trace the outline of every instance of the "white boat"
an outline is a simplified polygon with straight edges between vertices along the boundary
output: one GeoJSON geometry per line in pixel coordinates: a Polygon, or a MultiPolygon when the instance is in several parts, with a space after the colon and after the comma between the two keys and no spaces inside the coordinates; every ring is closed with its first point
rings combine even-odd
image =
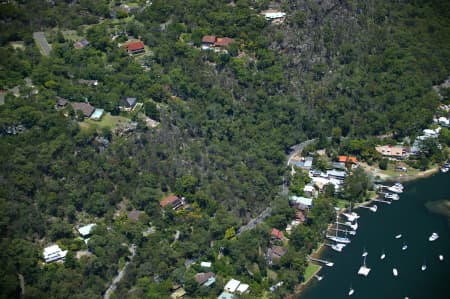
{"type": "Polygon", "coordinates": [[[396,239],[400,239],[402,236],[402,234],[399,234],[395,236],[396,239]]]}
{"type": "Polygon", "coordinates": [[[426,263],[422,264],[421,269],[421,271],[425,271],[427,268],[426,264],[424,264],[426,263]]]}
{"type": "Polygon", "coordinates": [[[395,193],[403,193],[403,189],[398,187],[399,186],[394,186],[396,185],[389,187],[388,186],[387,190],[395,193]]]}
{"type": "Polygon", "coordinates": [[[398,270],[396,268],[393,268],[392,272],[393,270],[393,275],[396,276],[398,276],[398,270]]]}
{"type": "Polygon", "coordinates": [[[377,207],[378,206],[374,205],[368,209],[370,209],[370,211],[375,212],[377,211],[377,207]]]}
{"type": "Polygon", "coordinates": [[[382,255],[380,257],[381,260],[385,259],[386,256],[385,253],[382,253],[382,255]]]}
{"type": "Polygon", "coordinates": [[[406,243],[404,243],[403,247],[402,245],[402,250],[405,251],[408,247],[406,243]]]}
{"type": "Polygon", "coordinates": [[[349,296],[352,296],[354,294],[354,290],[351,286],[350,289],[348,293],[349,296]]]}
{"type": "Polygon", "coordinates": [[[333,267],[334,265],[334,263],[332,262],[328,262],[324,264],[329,267],[333,267]]]}
{"type": "Polygon", "coordinates": [[[313,276],[319,281],[321,281],[323,278],[323,276],[315,275],[313,276]]]}
{"type": "Polygon", "coordinates": [[[404,186],[399,182],[397,182],[393,185],[396,187],[402,190],[404,189],[404,186]]]}
{"type": "Polygon", "coordinates": [[[368,254],[368,253],[364,247],[364,249],[362,255],[362,257],[366,257],[368,254]]]}
{"type": "Polygon", "coordinates": [[[450,169],[450,168],[446,167],[441,167],[441,172],[443,173],[447,173],[450,169]]]}
{"type": "Polygon", "coordinates": [[[347,237],[339,237],[338,234],[339,227],[339,223],[340,222],[336,221],[336,234],[334,235],[326,235],[327,238],[334,241],[338,243],[342,243],[347,244],[351,242],[347,237]]]}
{"type": "Polygon", "coordinates": [[[386,199],[397,200],[399,200],[399,195],[395,193],[386,193],[385,196],[386,199]]]}
{"type": "Polygon", "coordinates": [[[347,244],[351,242],[350,239],[346,238],[347,237],[342,237],[330,235],[326,235],[327,238],[338,243],[342,243],[347,244]]]}
{"type": "Polygon", "coordinates": [[[440,261],[443,261],[444,260],[444,256],[442,255],[440,255],[438,256],[440,261]]]}
{"type": "Polygon", "coordinates": [[[351,222],[345,222],[344,224],[348,226],[354,230],[356,231],[358,228],[358,224],[356,221],[353,225],[351,222]]]}
{"type": "Polygon", "coordinates": [[[339,244],[335,244],[331,246],[332,249],[339,252],[342,252],[343,248],[347,245],[345,244],[337,243],[339,244]]]}
{"type": "Polygon", "coordinates": [[[342,213],[343,216],[347,217],[347,219],[351,222],[355,221],[355,220],[360,218],[360,217],[357,213],[353,212],[349,213],[342,213]]]}
{"type": "Polygon", "coordinates": [[[439,238],[439,235],[435,232],[431,233],[433,234],[427,239],[431,242],[434,241],[439,238]]]}

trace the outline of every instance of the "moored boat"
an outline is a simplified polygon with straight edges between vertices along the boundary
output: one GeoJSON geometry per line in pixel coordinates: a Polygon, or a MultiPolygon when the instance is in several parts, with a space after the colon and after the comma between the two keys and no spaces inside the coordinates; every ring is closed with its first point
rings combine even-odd
{"type": "Polygon", "coordinates": [[[435,232],[433,232],[428,239],[430,242],[434,241],[439,238],[439,235],[435,232]]]}
{"type": "Polygon", "coordinates": [[[403,193],[403,188],[401,188],[395,185],[392,186],[387,188],[387,190],[395,193],[403,193]]]}
{"type": "Polygon", "coordinates": [[[402,234],[399,234],[395,236],[396,239],[400,239],[402,236],[402,234]]]}
{"type": "Polygon", "coordinates": [[[392,271],[394,276],[398,276],[398,270],[395,268],[394,267],[392,271]]]}

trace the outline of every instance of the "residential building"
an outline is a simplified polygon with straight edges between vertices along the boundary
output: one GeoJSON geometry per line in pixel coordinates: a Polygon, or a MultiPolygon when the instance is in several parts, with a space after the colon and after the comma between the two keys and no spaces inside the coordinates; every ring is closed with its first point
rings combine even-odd
{"type": "Polygon", "coordinates": [[[207,36],[203,36],[202,41],[202,47],[201,45],[202,50],[206,50],[213,49],[216,40],[216,36],[210,35],[205,35],[207,36]]]}
{"type": "Polygon", "coordinates": [[[93,113],[95,110],[95,108],[88,103],[80,102],[72,102],[70,104],[75,111],[80,111],[83,113],[84,117],[90,117],[93,113]]]}
{"type": "Polygon", "coordinates": [[[380,153],[382,156],[395,159],[403,159],[407,156],[409,152],[409,148],[404,146],[399,146],[386,145],[382,146],[376,146],[376,151],[380,153]]]}
{"type": "Polygon", "coordinates": [[[286,15],[286,13],[274,10],[267,10],[260,13],[265,17],[265,19],[274,23],[280,23],[284,22],[286,15]]]}
{"type": "Polygon", "coordinates": [[[92,224],[89,224],[79,228],[78,231],[83,238],[89,237],[92,231],[92,229],[97,225],[94,223],[90,223],[92,224]]]}
{"type": "Polygon", "coordinates": [[[119,108],[121,111],[125,111],[129,112],[133,110],[135,107],[137,103],[137,98],[133,97],[124,97],[126,98],[122,98],[120,102],[119,108]]]}
{"type": "Polygon", "coordinates": [[[314,199],[305,197],[299,196],[290,196],[289,201],[290,199],[291,204],[295,205],[295,206],[299,207],[300,205],[305,207],[310,208],[312,207],[313,200],[314,199]]]}
{"type": "Polygon", "coordinates": [[[328,170],[327,173],[328,177],[343,181],[346,178],[347,174],[345,171],[333,170],[328,170]]]}
{"type": "Polygon", "coordinates": [[[218,299],[234,299],[235,297],[232,293],[224,292],[223,292],[219,295],[218,299]]]}
{"type": "Polygon", "coordinates": [[[273,246],[270,248],[271,258],[274,259],[279,259],[284,256],[287,252],[287,249],[281,246],[273,246]]]}
{"type": "Polygon", "coordinates": [[[203,36],[202,41],[202,47],[201,45],[202,50],[210,50],[221,51],[225,51],[225,49],[229,47],[229,45],[235,41],[233,38],[225,37],[218,37],[211,35],[206,35],[208,36],[203,36]]]}
{"type": "Polygon", "coordinates": [[[292,164],[298,167],[308,171],[312,168],[312,166],[314,158],[312,157],[304,157],[306,158],[301,158],[301,160],[299,161],[291,161],[292,164]]]}
{"type": "Polygon", "coordinates": [[[195,276],[195,278],[196,282],[200,285],[209,286],[213,284],[216,280],[215,278],[215,274],[212,272],[209,272],[205,273],[197,273],[195,276]]]}
{"type": "Polygon", "coordinates": [[[45,248],[44,247],[43,253],[44,259],[46,263],[50,263],[55,261],[64,259],[67,254],[68,250],[61,250],[61,249],[57,244],[49,246],[45,248]]]}
{"type": "Polygon", "coordinates": [[[210,262],[201,262],[200,265],[201,267],[210,268],[212,265],[212,263],[210,262]]]}
{"type": "Polygon", "coordinates": [[[248,291],[249,285],[247,284],[241,284],[241,282],[237,280],[233,279],[229,280],[231,281],[228,281],[224,288],[225,293],[226,292],[233,293],[237,291],[241,293],[244,293],[248,291]]]}
{"type": "Polygon", "coordinates": [[[126,45],[127,52],[131,55],[133,55],[145,52],[145,50],[144,43],[141,41],[137,41],[135,42],[131,42],[127,44],[126,45]]]}
{"type": "Polygon", "coordinates": [[[344,163],[348,164],[346,163],[353,164],[357,164],[358,162],[357,158],[354,156],[349,155],[349,156],[344,155],[340,155],[338,158],[338,162],[344,163]]]}
{"type": "Polygon", "coordinates": [[[66,107],[69,102],[67,99],[61,97],[57,97],[57,102],[55,106],[56,109],[62,109],[66,107]]]}
{"type": "Polygon", "coordinates": [[[272,228],[271,233],[271,237],[274,239],[283,240],[284,237],[283,232],[282,232],[279,230],[275,228],[272,228]]]}
{"type": "Polygon", "coordinates": [[[303,192],[305,196],[312,197],[312,198],[317,197],[318,193],[317,195],[317,190],[315,189],[313,185],[309,184],[304,187],[303,192]]]}
{"type": "Polygon", "coordinates": [[[160,205],[163,209],[164,208],[168,206],[172,206],[172,210],[176,210],[180,208],[184,205],[184,199],[172,194],[166,197],[160,201],[160,205]]]}
{"type": "Polygon", "coordinates": [[[184,297],[186,295],[186,291],[182,288],[178,288],[178,289],[174,291],[171,295],[171,298],[174,299],[178,299],[184,297]]]}
{"type": "Polygon", "coordinates": [[[450,122],[449,118],[445,117],[440,117],[438,120],[438,124],[445,127],[449,127],[450,126],[450,122]]]}

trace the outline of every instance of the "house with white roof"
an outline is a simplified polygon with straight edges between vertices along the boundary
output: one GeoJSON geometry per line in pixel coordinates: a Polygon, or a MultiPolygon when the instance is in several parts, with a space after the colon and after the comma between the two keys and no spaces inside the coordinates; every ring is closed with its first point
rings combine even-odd
{"type": "Polygon", "coordinates": [[[90,223],[92,224],[89,224],[79,228],[78,230],[80,234],[83,238],[88,237],[91,233],[92,229],[97,225],[94,223],[90,223]]]}
{"type": "Polygon", "coordinates": [[[59,247],[60,246],[56,244],[54,245],[49,246],[45,248],[44,247],[43,253],[44,259],[46,263],[50,263],[56,261],[64,259],[67,254],[68,250],[64,250],[64,251],[59,247]]]}
{"type": "Polygon", "coordinates": [[[314,199],[305,197],[299,196],[290,196],[289,199],[292,204],[297,205],[301,205],[310,208],[312,207],[313,200],[314,199]]]}
{"type": "Polygon", "coordinates": [[[226,282],[228,283],[224,286],[224,291],[226,291],[230,293],[235,293],[238,288],[240,284],[240,281],[233,279],[229,280],[231,281],[226,282]]]}

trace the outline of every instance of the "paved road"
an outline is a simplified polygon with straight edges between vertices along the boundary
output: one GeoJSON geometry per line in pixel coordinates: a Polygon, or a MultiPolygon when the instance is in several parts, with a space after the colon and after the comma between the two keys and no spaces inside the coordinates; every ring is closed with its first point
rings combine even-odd
{"type": "Polygon", "coordinates": [[[35,40],[39,45],[42,50],[44,55],[47,56],[51,55],[50,54],[51,49],[50,46],[47,41],[43,32],[34,32],[33,35],[33,37],[35,40]]]}
{"type": "Polygon", "coordinates": [[[103,297],[105,299],[109,299],[112,293],[116,290],[117,286],[117,285],[121,280],[123,277],[125,273],[125,271],[128,265],[129,264],[135,255],[136,251],[136,247],[133,243],[132,245],[128,247],[129,251],[131,252],[130,261],[130,262],[126,262],[122,269],[120,270],[118,274],[113,280],[111,284],[106,291],[103,297]]]}
{"type": "Polygon", "coordinates": [[[270,216],[272,211],[272,208],[269,207],[267,208],[255,218],[251,219],[247,224],[239,228],[236,235],[238,236],[242,233],[249,230],[253,229],[256,225],[264,221],[264,219],[270,216]]]}
{"type": "Polygon", "coordinates": [[[288,160],[287,165],[291,164],[290,163],[290,161],[295,154],[300,153],[302,152],[304,148],[315,141],[316,141],[317,138],[313,139],[310,139],[303,142],[299,144],[292,146],[291,149],[292,150],[288,157],[288,160]]]}

